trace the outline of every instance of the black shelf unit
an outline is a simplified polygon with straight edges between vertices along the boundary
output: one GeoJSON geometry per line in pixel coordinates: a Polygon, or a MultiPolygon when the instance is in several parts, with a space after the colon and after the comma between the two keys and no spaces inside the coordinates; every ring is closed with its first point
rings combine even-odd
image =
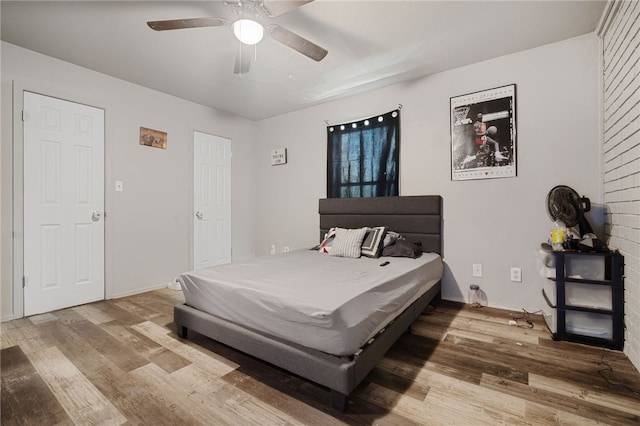
{"type": "Polygon", "coordinates": [[[555,257],[555,278],[548,278],[556,284],[556,296],[555,305],[543,288],[543,296],[549,307],[554,309],[555,321],[545,314],[545,320],[554,340],[565,340],[622,350],[624,343],[624,258],[619,252],[602,252],[554,251],[550,253],[555,257]],[[601,307],[586,306],[578,303],[567,303],[567,285],[574,285],[582,286],[583,294],[588,294],[589,290],[603,286],[608,289],[607,293],[611,298],[611,305],[605,308],[601,307]],[[573,258],[585,262],[604,262],[604,279],[596,279],[568,276],[567,265],[573,258]],[[593,321],[604,328],[595,332],[580,328],[580,316],[587,322],[593,321]],[[555,322],[555,331],[552,325],[550,321],[555,322]]]}

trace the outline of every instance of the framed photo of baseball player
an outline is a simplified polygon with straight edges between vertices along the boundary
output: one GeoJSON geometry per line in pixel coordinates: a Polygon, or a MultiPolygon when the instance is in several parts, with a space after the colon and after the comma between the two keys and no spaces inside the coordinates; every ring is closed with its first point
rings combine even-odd
{"type": "Polygon", "coordinates": [[[517,177],[516,108],[516,84],[504,86],[450,98],[451,128],[451,150],[452,180],[465,180],[517,177]]]}

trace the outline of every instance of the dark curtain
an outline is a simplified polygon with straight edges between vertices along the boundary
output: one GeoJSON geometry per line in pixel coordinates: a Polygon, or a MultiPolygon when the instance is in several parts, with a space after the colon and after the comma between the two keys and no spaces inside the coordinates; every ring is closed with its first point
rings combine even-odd
{"type": "Polygon", "coordinates": [[[327,198],[333,198],[395,196],[399,194],[398,182],[399,168],[400,115],[398,109],[380,116],[376,116],[356,122],[327,127],[327,198]]]}

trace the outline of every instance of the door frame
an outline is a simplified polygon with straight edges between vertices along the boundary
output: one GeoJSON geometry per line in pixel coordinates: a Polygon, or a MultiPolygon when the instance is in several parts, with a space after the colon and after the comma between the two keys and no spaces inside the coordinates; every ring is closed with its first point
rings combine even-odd
{"type": "Polygon", "coordinates": [[[109,236],[107,214],[110,198],[107,188],[108,177],[111,173],[110,164],[108,160],[110,154],[107,141],[107,126],[108,108],[100,105],[93,99],[88,99],[79,92],[70,93],[65,89],[58,89],[32,82],[12,80],[12,153],[11,169],[12,185],[12,208],[11,229],[13,234],[11,260],[12,269],[11,273],[13,294],[12,302],[13,308],[11,317],[1,318],[2,321],[24,317],[24,290],[23,286],[24,266],[24,181],[23,177],[24,169],[24,131],[22,117],[22,112],[24,108],[24,91],[29,92],[66,101],[85,105],[104,110],[104,164],[104,183],[105,187],[104,212],[104,231],[105,237],[104,260],[104,301],[109,295],[108,249],[107,237],[109,236]]]}

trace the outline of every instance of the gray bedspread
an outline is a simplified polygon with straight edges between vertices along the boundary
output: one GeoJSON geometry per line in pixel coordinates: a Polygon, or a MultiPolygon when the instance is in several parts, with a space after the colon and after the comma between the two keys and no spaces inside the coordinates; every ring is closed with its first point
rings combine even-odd
{"type": "Polygon", "coordinates": [[[443,268],[441,257],[434,253],[425,253],[418,259],[403,258],[353,259],[335,257],[309,250],[298,250],[278,255],[261,257],[247,262],[217,266],[184,273],[179,277],[187,305],[251,329],[255,330],[333,355],[346,356],[355,354],[362,345],[391,319],[441,279],[443,268]],[[379,265],[388,260],[388,266],[379,265]]]}

